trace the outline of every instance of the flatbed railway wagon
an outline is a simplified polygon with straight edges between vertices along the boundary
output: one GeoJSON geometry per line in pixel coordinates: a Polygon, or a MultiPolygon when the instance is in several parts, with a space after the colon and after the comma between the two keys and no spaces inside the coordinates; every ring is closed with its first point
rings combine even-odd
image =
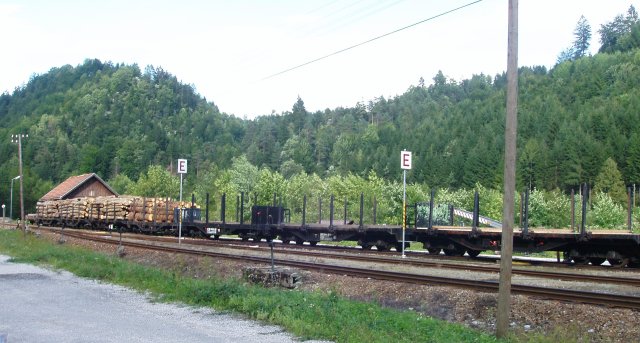
{"type": "MultiPolygon", "coordinates": [[[[209,221],[209,196],[206,200],[205,219],[192,196],[191,204],[166,201],[155,198],[138,198],[135,202],[124,206],[126,213],[118,215],[108,211],[110,204],[100,210],[93,205],[81,215],[79,210],[70,214],[60,210],[43,215],[47,210],[40,208],[30,219],[40,225],[120,230],[156,234],[168,234],[177,235],[179,225],[184,235],[217,238],[223,235],[236,235],[243,240],[268,241],[279,239],[286,244],[290,243],[315,245],[321,241],[354,241],[364,249],[391,250],[401,251],[403,242],[407,248],[411,242],[421,242],[428,253],[462,257],[465,253],[474,258],[484,251],[500,251],[502,230],[498,227],[485,227],[482,223],[496,226],[500,224],[479,216],[479,201],[476,196],[474,212],[467,212],[448,207],[449,215],[435,220],[433,196],[430,202],[415,204],[407,209],[406,226],[377,224],[363,223],[364,202],[361,195],[358,221],[335,220],[333,202],[330,203],[328,220],[313,222],[306,221],[306,197],[303,206],[301,223],[291,223],[289,210],[282,206],[256,205],[251,207],[251,220],[245,222],[244,199],[236,209],[236,221],[226,221],[226,196],[222,195],[219,221],[209,221]],[[470,226],[454,225],[455,216],[471,218],[470,226]]],[[[514,230],[513,247],[515,252],[534,253],[549,251],[562,253],[564,262],[599,265],[606,261],[613,266],[640,266],[640,235],[623,230],[607,231],[596,230],[588,232],[583,225],[579,230],[528,228],[525,216],[523,228],[514,230]]]]}

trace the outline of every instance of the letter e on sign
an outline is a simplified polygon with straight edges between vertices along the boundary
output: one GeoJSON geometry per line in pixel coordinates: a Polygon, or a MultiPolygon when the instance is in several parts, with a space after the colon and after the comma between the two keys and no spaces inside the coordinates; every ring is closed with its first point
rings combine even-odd
{"type": "Polygon", "coordinates": [[[177,173],[182,174],[186,174],[187,172],[187,160],[185,159],[178,159],[178,164],[177,173]]]}
{"type": "Polygon", "coordinates": [[[401,169],[405,169],[410,170],[411,168],[412,160],[412,156],[410,151],[402,151],[401,154],[401,169]]]}

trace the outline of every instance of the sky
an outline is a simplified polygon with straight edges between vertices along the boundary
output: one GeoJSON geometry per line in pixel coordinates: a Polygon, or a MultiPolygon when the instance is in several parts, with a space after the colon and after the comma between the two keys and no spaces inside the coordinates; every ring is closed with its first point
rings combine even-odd
{"type": "MultiPolygon", "coordinates": [[[[481,73],[492,76],[506,71],[507,55],[508,0],[319,0],[180,0],[108,0],[97,2],[82,0],[0,0],[0,92],[10,92],[27,83],[30,77],[67,64],[75,66],[94,58],[115,63],[136,64],[143,70],[148,65],[161,67],[217,105],[221,112],[249,119],[262,115],[290,111],[299,96],[309,112],[340,107],[351,107],[383,97],[388,99],[402,94],[422,77],[428,85],[440,69],[448,78],[459,81],[481,73]],[[420,22],[419,24],[339,53],[334,53],[420,22]],[[321,60],[286,71],[316,59],[321,60]],[[452,13],[437,16],[460,7],[452,13]]],[[[580,17],[584,15],[592,29],[591,53],[595,54],[600,45],[598,28],[619,14],[625,14],[631,4],[640,9],[640,0],[519,0],[519,66],[553,66],[560,52],[570,46],[574,39],[573,32],[580,17]]]]}

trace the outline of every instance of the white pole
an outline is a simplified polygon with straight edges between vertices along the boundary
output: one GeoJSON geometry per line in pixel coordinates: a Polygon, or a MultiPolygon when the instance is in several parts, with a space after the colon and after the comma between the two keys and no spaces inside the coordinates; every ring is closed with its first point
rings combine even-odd
{"type": "Polygon", "coordinates": [[[403,172],[403,219],[402,240],[402,257],[404,258],[406,257],[405,252],[405,242],[406,220],[406,169],[404,169],[403,172]]]}
{"type": "Polygon", "coordinates": [[[183,218],[182,211],[182,204],[183,184],[183,175],[184,174],[180,173],[180,190],[179,209],[179,238],[178,242],[180,245],[181,241],[181,237],[182,221],[182,216],[183,218]]]}
{"type": "Polygon", "coordinates": [[[17,178],[13,178],[11,181],[10,202],[10,207],[9,205],[10,211],[9,210],[10,217],[10,221],[12,218],[12,214],[13,192],[13,186],[14,180],[17,178]]]}
{"type": "Polygon", "coordinates": [[[19,164],[20,186],[20,205],[21,211],[20,224],[22,231],[26,234],[25,218],[24,213],[24,200],[23,183],[24,177],[23,177],[22,154],[21,139],[24,135],[20,134],[18,136],[19,164]]]}

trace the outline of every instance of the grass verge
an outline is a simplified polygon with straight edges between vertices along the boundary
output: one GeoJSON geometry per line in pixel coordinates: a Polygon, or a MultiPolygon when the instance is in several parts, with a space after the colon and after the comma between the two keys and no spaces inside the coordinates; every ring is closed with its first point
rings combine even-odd
{"type": "Polygon", "coordinates": [[[380,307],[376,304],[352,301],[342,298],[332,291],[314,293],[293,290],[269,289],[251,285],[235,280],[210,279],[202,280],[185,277],[172,272],[140,265],[108,255],[76,247],[57,245],[43,239],[38,239],[31,235],[23,239],[21,231],[0,230],[0,252],[12,256],[13,261],[45,265],[67,270],[79,276],[96,279],[129,287],[136,290],[148,292],[161,301],[186,303],[191,305],[211,307],[217,310],[240,313],[252,318],[279,325],[303,339],[325,339],[341,342],[498,342],[494,337],[461,326],[422,316],[412,311],[399,311],[380,307]]]}

